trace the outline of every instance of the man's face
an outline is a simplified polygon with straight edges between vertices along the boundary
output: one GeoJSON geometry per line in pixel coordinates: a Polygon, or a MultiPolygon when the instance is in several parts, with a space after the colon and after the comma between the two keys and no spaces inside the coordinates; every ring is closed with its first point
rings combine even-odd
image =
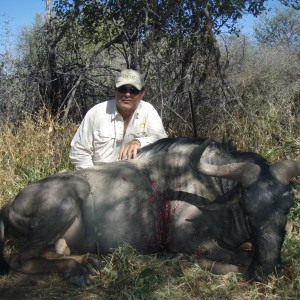
{"type": "Polygon", "coordinates": [[[123,114],[129,114],[133,113],[139,104],[144,95],[144,91],[140,91],[133,86],[131,85],[123,85],[115,89],[115,95],[117,108],[120,114],[123,116],[123,114]]]}

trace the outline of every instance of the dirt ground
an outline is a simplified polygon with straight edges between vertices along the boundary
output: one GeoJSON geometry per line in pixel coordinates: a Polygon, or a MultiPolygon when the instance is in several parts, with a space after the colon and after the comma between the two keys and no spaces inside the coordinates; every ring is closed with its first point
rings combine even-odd
{"type": "Polygon", "coordinates": [[[76,287],[71,284],[65,279],[57,275],[31,275],[12,272],[7,276],[0,277],[0,299],[3,300],[22,300],[32,300],[41,299],[45,300],[56,299],[108,299],[110,298],[101,287],[95,290],[93,286],[93,291],[88,288],[82,289],[76,287]]]}

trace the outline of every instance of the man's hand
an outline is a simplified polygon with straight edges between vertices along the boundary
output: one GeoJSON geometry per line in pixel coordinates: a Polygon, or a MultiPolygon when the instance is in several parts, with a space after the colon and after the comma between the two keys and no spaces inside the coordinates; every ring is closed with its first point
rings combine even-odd
{"type": "Polygon", "coordinates": [[[137,151],[141,146],[139,140],[135,139],[128,143],[121,146],[120,152],[119,155],[119,160],[135,159],[137,156],[137,151]]]}

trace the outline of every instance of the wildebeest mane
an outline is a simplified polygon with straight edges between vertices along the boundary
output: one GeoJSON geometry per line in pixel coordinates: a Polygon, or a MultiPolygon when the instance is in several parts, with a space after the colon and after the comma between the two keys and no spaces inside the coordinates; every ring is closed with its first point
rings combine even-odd
{"type": "Polygon", "coordinates": [[[197,144],[199,145],[203,143],[206,139],[207,138],[189,137],[178,137],[176,138],[167,138],[161,139],[140,149],[138,152],[138,157],[140,158],[144,157],[150,150],[153,153],[163,152],[167,152],[171,148],[175,148],[179,146],[189,145],[193,144],[197,144]]]}
{"type": "MultiPolygon", "coordinates": [[[[164,152],[164,153],[168,153],[169,150],[179,148],[180,146],[195,145],[200,145],[207,140],[207,138],[193,137],[177,137],[175,138],[167,138],[161,139],[153,143],[142,148],[138,152],[138,158],[143,158],[149,151],[153,154],[164,152]]],[[[212,145],[217,148],[221,151],[223,151],[232,157],[236,162],[245,161],[253,162],[258,164],[262,166],[268,165],[267,160],[255,153],[251,152],[245,152],[237,150],[235,146],[232,143],[232,141],[224,141],[220,142],[213,138],[209,138],[211,142],[209,143],[210,147],[212,145]]]]}

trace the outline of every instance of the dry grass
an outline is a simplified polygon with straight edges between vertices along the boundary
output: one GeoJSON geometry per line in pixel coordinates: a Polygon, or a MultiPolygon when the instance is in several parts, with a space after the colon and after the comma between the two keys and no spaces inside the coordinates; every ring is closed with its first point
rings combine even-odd
{"type": "Polygon", "coordinates": [[[214,275],[208,271],[202,270],[198,267],[197,260],[188,256],[179,260],[173,258],[169,255],[142,255],[138,253],[128,245],[123,245],[110,255],[101,258],[102,267],[98,275],[91,277],[91,285],[83,289],[78,289],[56,274],[44,275],[28,275],[12,272],[7,276],[0,278],[0,291],[1,299],[122,299],[223,299],[241,299],[245,300],[260,299],[299,299],[300,293],[299,276],[297,280],[299,272],[299,264],[288,258],[283,275],[271,276],[263,283],[255,283],[246,281],[240,274],[214,275]]]}
{"type": "Polygon", "coordinates": [[[244,151],[253,151],[258,153],[263,156],[271,162],[284,159],[300,159],[300,122],[291,115],[283,116],[282,117],[280,108],[276,109],[272,105],[268,105],[268,107],[262,110],[262,115],[258,116],[254,116],[248,113],[238,111],[233,115],[227,116],[227,120],[223,123],[218,123],[216,127],[212,127],[209,131],[208,135],[217,137],[220,139],[230,139],[237,148],[244,151]]]}
{"type": "Polygon", "coordinates": [[[44,110],[35,115],[26,114],[24,118],[15,125],[7,124],[0,128],[0,180],[1,184],[0,195],[0,204],[2,204],[17,193],[22,188],[28,184],[55,173],[66,168],[71,168],[68,158],[68,151],[70,142],[76,130],[76,125],[71,123],[62,126],[44,110]]]}
{"type": "MultiPolygon", "coordinates": [[[[238,274],[214,275],[207,271],[199,269],[197,262],[192,256],[181,260],[172,259],[169,255],[142,255],[134,251],[130,246],[126,245],[115,250],[111,255],[101,258],[102,267],[97,276],[92,277],[92,284],[87,289],[77,289],[57,275],[28,275],[13,273],[0,278],[0,299],[7,299],[177,299],[300,299],[300,206],[297,202],[291,213],[294,224],[293,232],[287,236],[283,250],[283,256],[285,267],[283,274],[269,277],[265,283],[254,283],[248,282],[238,274]]],[[[43,111],[36,115],[28,115],[15,126],[8,124],[1,128],[0,151],[0,179],[1,183],[0,196],[1,206],[27,184],[66,168],[70,168],[68,157],[69,144],[77,126],[71,123],[61,127],[47,112],[43,111]]],[[[237,131],[233,141],[241,140],[242,136],[246,142],[239,148],[246,148],[251,139],[267,157],[273,160],[284,157],[289,158],[299,158],[299,141],[289,138],[293,134],[287,133],[282,134],[282,142],[274,146],[268,138],[262,139],[262,131],[257,127],[249,126],[243,119],[243,125],[236,117],[237,127],[232,126],[231,131],[237,131]],[[290,143],[290,148],[283,148],[282,144],[290,143]]],[[[216,134],[222,136],[222,126],[216,134]]],[[[273,122],[268,130],[275,126],[273,122]]],[[[15,250],[11,247],[7,252],[15,250]]]]}

